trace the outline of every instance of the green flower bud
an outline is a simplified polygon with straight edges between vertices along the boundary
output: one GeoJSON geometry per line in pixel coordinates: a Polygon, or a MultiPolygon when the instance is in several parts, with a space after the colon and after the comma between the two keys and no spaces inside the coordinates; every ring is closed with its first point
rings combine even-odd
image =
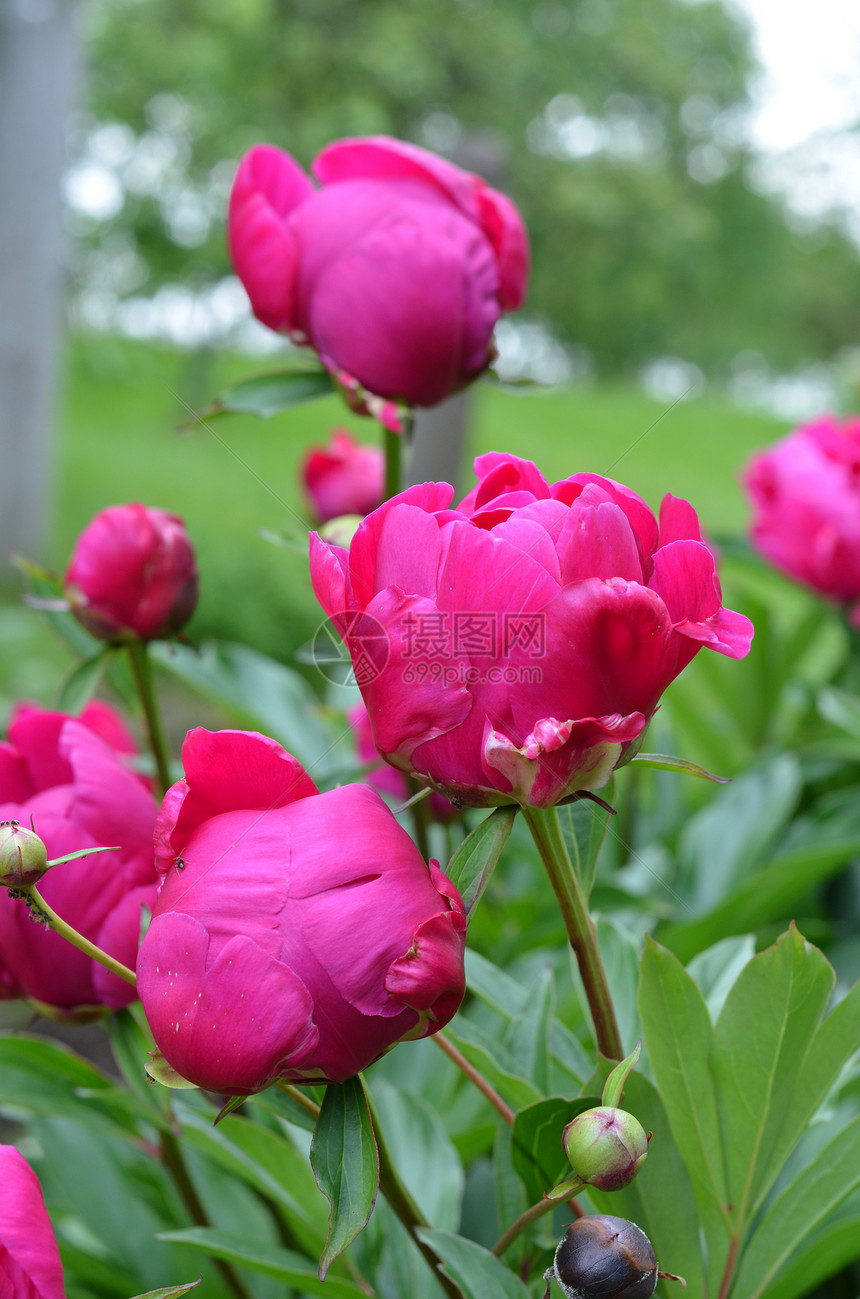
{"type": "Polygon", "coordinates": [[[597,1107],[578,1115],[564,1130],[562,1139],[566,1155],[575,1173],[585,1182],[603,1191],[619,1190],[630,1183],[647,1154],[648,1139],[641,1125],[633,1115],[623,1110],[606,1107],[597,1107]]]}
{"type": "Polygon", "coordinates": [[[16,821],[0,822],[0,885],[10,889],[26,888],[38,882],[47,870],[47,852],[43,841],[34,832],[23,827],[16,821]]]}
{"type": "Polygon", "coordinates": [[[319,534],[325,541],[348,549],[353,538],[359,526],[363,521],[363,516],[359,514],[350,514],[335,517],[322,524],[318,530],[319,534]]]}

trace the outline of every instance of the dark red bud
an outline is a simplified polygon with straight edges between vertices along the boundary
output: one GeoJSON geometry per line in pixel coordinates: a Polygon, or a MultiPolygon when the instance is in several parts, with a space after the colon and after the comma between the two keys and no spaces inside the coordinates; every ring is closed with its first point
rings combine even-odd
{"type": "Polygon", "coordinates": [[[579,1219],[568,1227],[557,1248],[552,1268],[545,1275],[546,1280],[554,1279],[568,1299],[646,1299],[653,1294],[658,1280],[657,1261],[649,1240],[637,1225],[612,1215],[591,1215],[579,1219]]]}

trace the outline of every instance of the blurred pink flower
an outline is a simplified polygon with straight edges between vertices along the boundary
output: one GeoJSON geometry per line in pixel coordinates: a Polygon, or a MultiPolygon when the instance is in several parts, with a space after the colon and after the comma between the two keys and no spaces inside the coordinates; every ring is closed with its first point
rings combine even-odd
{"type": "Polygon", "coordinates": [[[38,1178],[26,1160],[14,1146],[0,1144],[0,1182],[3,1188],[3,1211],[0,1217],[0,1294],[6,1299],[65,1299],[62,1266],[54,1231],[47,1212],[38,1178]]]}
{"type": "Polygon", "coordinates": [[[349,785],[321,794],[299,763],[274,741],[256,733],[193,730],[182,749],[186,776],[166,794],[156,830],[156,853],[164,875],[152,921],[141,946],[137,967],[139,992],[155,1041],[171,1067],[194,1084],[225,1094],[252,1094],[278,1079],[342,1081],[366,1067],[400,1039],[423,1037],[442,1027],[457,1011],[464,992],[463,954],[465,922],[461,897],[433,861],[428,865],[375,791],[364,785],[349,785]]]}
{"type": "Polygon", "coordinates": [[[374,394],[431,407],[476,377],[488,364],[493,330],[501,313],[517,309],[524,297],[528,272],[528,240],[520,215],[511,201],[478,177],[423,149],[383,136],[336,141],[319,154],[311,167],[320,189],[291,156],[270,145],[257,145],[241,160],[230,200],[228,239],[234,266],[249,295],[253,311],[264,324],[314,348],[329,369],[347,372],[374,394]]]}
{"type": "Polygon", "coordinates": [[[384,454],[381,447],[359,443],[344,428],[334,428],[328,446],[311,448],[305,458],[302,470],[304,490],[319,523],[345,515],[366,515],[380,504],[384,495],[384,454]]]}
{"type": "Polygon", "coordinates": [[[745,470],[744,483],[755,510],[750,534],[754,545],[780,570],[822,594],[849,606],[849,617],[855,625],[860,624],[860,418],[823,416],[754,455],[745,470]]]}
{"type": "Polygon", "coordinates": [[[79,537],[65,577],[66,594],[76,618],[94,635],[106,641],[134,636],[145,640],[170,635],[180,630],[192,615],[198,597],[198,578],[193,548],[181,518],[163,510],[136,503],[109,507],[95,516],[79,537]]]}
{"type": "MultiPolygon", "coordinates": [[[[133,751],[134,743],[118,716],[104,703],[90,703],[78,719],[27,704],[19,705],[12,715],[7,741],[0,743],[0,820],[16,820],[29,828],[31,819],[51,858],[94,846],[118,846],[119,851],[90,856],[50,869],[38,888],[47,903],[79,932],[132,969],[139,942],[142,908],[153,905],[157,883],[152,839],[157,807],[146,783],[123,763],[123,755],[133,751]]],[[[50,930],[33,923],[23,902],[4,893],[0,897],[0,999],[25,997],[63,1015],[80,1014],[93,1007],[119,1008],[134,1000],[134,989],[50,930]]]]}
{"type": "Polygon", "coordinates": [[[376,748],[395,766],[425,780],[457,804],[488,805],[514,802],[542,808],[603,787],[614,768],[634,755],[662,693],[704,645],[736,659],[747,654],[753,632],[748,618],[723,608],[713,557],[702,539],[696,515],[689,503],[667,495],[658,522],[642,499],[621,484],[584,472],[550,486],[532,463],[493,452],[476,460],[478,483],[457,508],[451,508],[452,490],[448,484],[422,484],[388,501],[360,524],[348,552],[311,534],[311,574],[317,597],[346,640],[371,720],[376,748]]]}

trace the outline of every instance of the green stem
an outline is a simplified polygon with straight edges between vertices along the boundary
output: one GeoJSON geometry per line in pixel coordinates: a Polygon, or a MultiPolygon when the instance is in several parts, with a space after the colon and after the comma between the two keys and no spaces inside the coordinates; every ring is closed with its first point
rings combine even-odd
{"type": "MultiPolygon", "coordinates": [[[[169,1173],[192,1221],[198,1226],[207,1227],[211,1225],[203,1205],[194,1186],[184,1160],[180,1144],[172,1132],[166,1130],[161,1133],[161,1152],[163,1164],[169,1173]]],[[[226,1285],[237,1299],[253,1299],[252,1294],[232,1264],[225,1260],[216,1258],[212,1260],[220,1273],[226,1285]]]]}
{"type": "MultiPolygon", "coordinates": [[[[492,1253],[498,1257],[502,1255],[514,1240],[530,1225],[559,1205],[564,1203],[570,1196],[570,1192],[556,1197],[545,1197],[540,1201],[526,1210],[507,1230],[500,1238],[492,1248],[492,1253]]],[[[584,1187],[585,1183],[581,1181],[580,1186],[584,1187]]]]}
{"type": "Polygon", "coordinates": [[[169,753],[154,689],[148,643],[135,638],[128,643],[129,654],[136,686],[143,710],[151,749],[155,760],[161,796],[165,793],[172,783],[169,765],[169,753]]]}
{"type": "Polygon", "coordinates": [[[386,427],[383,431],[384,435],[385,467],[385,500],[399,494],[401,490],[402,470],[402,452],[403,440],[407,435],[406,428],[401,434],[395,433],[386,427]]]}
{"type": "Polygon", "coordinates": [[[621,1060],[624,1055],[616,1016],[605,972],[598,948],[595,930],[588,913],[587,902],[573,868],[561,832],[556,808],[538,809],[524,807],[522,811],[546,869],[560,907],[571,945],[575,954],[592,1017],[598,1051],[609,1059],[621,1060]]]}
{"type": "Polygon", "coordinates": [[[367,1098],[376,1141],[379,1163],[379,1186],[387,1202],[402,1224],[406,1227],[442,1289],[450,1299],[462,1299],[461,1290],[439,1271],[439,1260],[431,1248],[418,1237],[417,1230],[429,1225],[401,1180],[391,1159],[383,1137],[378,1115],[368,1094],[367,1098]]]}
{"type": "MultiPolygon", "coordinates": [[[[416,844],[424,860],[428,861],[430,857],[430,851],[428,835],[429,811],[429,796],[425,793],[424,797],[412,804],[411,809],[416,844]]],[[[410,797],[426,791],[426,786],[414,778],[408,777],[410,797]]]]}
{"type": "Polygon", "coordinates": [[[95,945],[58,916],[42,897],[34,884],[15,892],[15,896],[21,896],[33,910],[59,934],[85,954],[136,988],[136,977],[133,971],[95,945]]]}

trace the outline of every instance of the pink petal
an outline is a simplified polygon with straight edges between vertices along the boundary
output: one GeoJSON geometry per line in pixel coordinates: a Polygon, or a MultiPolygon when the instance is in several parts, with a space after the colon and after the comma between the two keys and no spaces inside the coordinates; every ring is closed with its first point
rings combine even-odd
{"type": "Polygon", "coordinates": [[[563,584],[595,577],[603,579],[621,578],[627,581],[641,582],[643,577],[638,543],[627,516],[599,487],[589,484],[572,506],[559,540],[563,584]]]}
{"type": "Polygon", "coordinates": [[[406,954],[393,961],[385,977],[385,991],[397,1002],[411,1009],[429,1013],[428,1032],[444,1026],[457,1011],[465,993],[465,977],[463,965],[463,955],[465,940],[465,921],[455,913],[448,912],[435,915],[418,926],[406,954]]]}
{"type": "Polygon", "coordinates": [[[403,141],[382,135],[338,141],[330,144],[315,159],[311,170],[323,185],[355,179],[417,180],[426,183],[447,197],[471,219],[477,221],[479,217],[477,192],[481,182],[476,177],[435,154],[403,141]]]}
{"type": "Polygon", "coordinates": [[[506,195],[488,186],[480,185],[477,192],[481,225],[495,252],[499,266],[500,282],[499,301],[503,311],[514,311],[520,307],[525,296],[528,280],[530,258],[528,236],[524,223],[516,206],[506,195]]]}
{"type": "Polygon", "coordinates": [[[207,959],[209,939],[203,926],[191,916],[173,913],[154,917],[141,948],[137,966],[138,985],[145,1012],[165,1048],[163,1053],[175,1070],[194,1084],[224,1094],[244,1094],[261,1089],[285,1067],[301,1067],[312,1055],[320,1036],[313,1022],[313,1001],[304,983],[288,966],[274,959],[243,934],[232,936],[211,964],[207,959]]]}
{"type": "Polygon", "coordinates": [[[4,1208],[0,1233],[0,1292],[9,1299],[65,1299],[62,1266],[55,1236],[44,1202],[41,1187],[35,1173],[21,1154],[13,1146],[3,1145],[0,1149],[0,1173],[4,1194],[4,1208]]]}
{"type": "Polygon", "coordinates": [[[251,809],[267,810],[278,808],[319,792],[298,760],[273,740],[258,733],[230,730],[211,732],[199,727],[188,732],[182,750],[185,779],[177,784],[187,786],[185,794],[174,786],[165,799],[156,826],[156,837],[161,845],[162,861],[166,852],[181,855],[186,841],[196,828],[211,817],[234,810],[251,809]]]}
{"type": "Polygon", "coordinates": [[[697,513],[686,500],[667,494],[661,503],[659,521],[660,530],[659,545],[662,547],[674,541],[684,540],[703,541],[702,535],[697,513]]]}
{"type": "MultiPolygon", "coordinates": [[[[416,506],[429,515],[448,509],[453,495],[453,489],[448,483],[425,483],[415,485],[387,501],[377,510],[365,518],[354,535],[349,554],[349,580],[351,588],[349,607],[365,608],[380,587],[376,581],[375,574],[379,550],[379,542],[388,512],[402,505],[416,506]]],[[[404,591],[403,584],[397,583],[404,591]]]]}
{"type": "Polygon", "coordinates": [[[648,584],[649,588],[657,592],[664,602],[674,623],[689,622],[693,623],[704,622],[718,612],[721,606],[721,591],[712,554],[701,541],[673,541],[655,553],[653,575],[648,584]]]}
{"type": "Polygon", "coordinates": [[[550,496],[550,488],[543,476],[532,462],[506,453],[490,452],[476,458],[474,466],[478,482],[457,507],[461,512],[469,516],[494,504],[498,505],[527,504],[529,499],[542,499],[550,496]],[[517,493],[525,494],[515,502],[506,500],[508,496],[517,493]]]}

